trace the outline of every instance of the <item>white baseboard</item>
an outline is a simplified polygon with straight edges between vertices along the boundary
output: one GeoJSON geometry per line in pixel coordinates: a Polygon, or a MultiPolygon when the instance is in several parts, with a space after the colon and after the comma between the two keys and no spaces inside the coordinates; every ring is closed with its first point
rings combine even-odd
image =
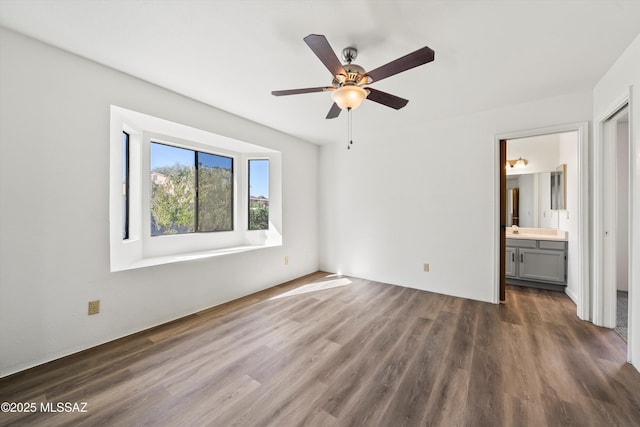
{"type": "Polygon", "coordinates": [[[565,288],[565,292],[573,302],[577,305],[578,297],[578,296],[567,287],[565,288]]]}

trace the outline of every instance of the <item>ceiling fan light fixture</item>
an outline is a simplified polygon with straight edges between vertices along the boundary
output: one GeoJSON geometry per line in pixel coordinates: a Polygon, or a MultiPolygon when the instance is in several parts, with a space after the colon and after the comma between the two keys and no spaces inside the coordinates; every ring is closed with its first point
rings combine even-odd
{"type": "Polygon", "coordinates": [[[342,109],[357,109],[367,96],[368,92],[364,88],[354,85],[347,85],[336,89],[332,93],[332,100],[342,109]]]}

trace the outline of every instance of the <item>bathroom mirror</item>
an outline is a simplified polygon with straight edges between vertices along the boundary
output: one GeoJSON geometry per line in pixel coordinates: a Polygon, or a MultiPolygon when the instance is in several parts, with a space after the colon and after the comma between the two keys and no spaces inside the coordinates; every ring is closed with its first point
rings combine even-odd
{"type": "Polygon", "coordinates": [[[519,208],[520,204],[519,199],[519,188],[512,188],[507,190],[506,197],[507,195],[507,209],[506,216],[507,226],[520,226],[519,217],[519,208]]]}
{"type": "MultiPolygon", "coordinates": [[[[506,216],[507,226],[517,225],[521,227],[534,228],[553,228],[557,229],[559,226],[559,215],[558,211],[551,208],[551,174],[557,171],[545,172],[511,175],[507,176],[507,184],[506,193],[507,201],[506,216]],[[517,189],[517,192],[513,192],[512,189],[517,189]],[[514,212],[517,221],[514,221],[514,212]]],[[[560,200],[566,200],[564,197],[560,200]]]]}
{"type": "Polygon", "coordinates": [[[562,164],[555,169],[557,170],[550,173],[550,189],[551,203],[550,201],[551,210],[566,210],[566,164],[562,164]]]}

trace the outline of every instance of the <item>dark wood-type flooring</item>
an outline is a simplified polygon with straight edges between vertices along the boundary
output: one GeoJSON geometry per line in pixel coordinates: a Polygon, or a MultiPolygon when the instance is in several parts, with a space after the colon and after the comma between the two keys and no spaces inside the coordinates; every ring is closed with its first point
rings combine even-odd
{"type": "Polygon", "coordinates": [[[640,426],[640,373],[624,361],[626,345],[614,331],[597,327],[577,319],[575,305],[563,293],[510,286],[505,305],[495,305],[363,280],[317,273],[282,285],[0,380],[0,401],[27,402],[87,402],[86,413],[52,413],[14,414],[0,413],[0,425],[247,426],[589,426],[640,426]]]}

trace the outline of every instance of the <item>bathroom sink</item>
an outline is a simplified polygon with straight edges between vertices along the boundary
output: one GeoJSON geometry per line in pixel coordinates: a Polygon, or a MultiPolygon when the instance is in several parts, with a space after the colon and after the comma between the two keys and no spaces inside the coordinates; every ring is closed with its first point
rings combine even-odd
{"type": "Polygon", "coordinates": [[[506,227],[506,238],[544,240],[550,240],[567,241],[567,232],[562,230],[539,228],[523,228],[521,227],[516,230],[511,227],[506,227]]]}

